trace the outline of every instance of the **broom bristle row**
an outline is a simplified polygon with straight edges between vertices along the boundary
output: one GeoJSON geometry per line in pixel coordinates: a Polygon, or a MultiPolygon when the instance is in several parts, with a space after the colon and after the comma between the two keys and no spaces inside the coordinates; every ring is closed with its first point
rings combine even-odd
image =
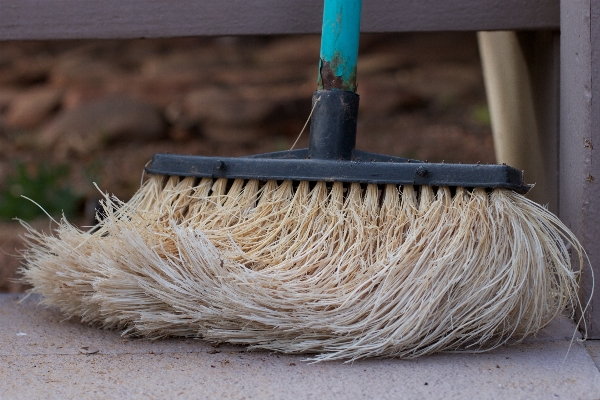
{"type": "Polygon", "coordinates": [[[92,325],[125,330],[126,334],[150,337],[189,336],[291,353],[316,353],[314,360],[353,359],[376,356],[415,357],[435,352],[463,350],[482,351],[534,333],[566,309],[582,308],[577,296],[577,279],[583,263],[583,249],[571,232],[549,211],[511,191],[438,187],[386,186],[337,183],[179,178],[152,176],[127,204],[107,197],[104,201],[104,221],[87,233],[62,220],[53,236],[30,230],[22,275],[45,302],[92,325]],[[573,270],[565,242],[578,254],[579,267],[573,270]]]}

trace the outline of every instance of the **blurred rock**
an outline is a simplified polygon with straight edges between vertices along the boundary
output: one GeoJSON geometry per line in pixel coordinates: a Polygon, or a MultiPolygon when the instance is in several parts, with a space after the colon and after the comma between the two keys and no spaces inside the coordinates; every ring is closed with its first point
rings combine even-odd
{"type": "Polygon", "coordinates": [[[0,53],[0,69],[6,68],[9,67],[12,61],[11,56],[10,58],[7,54],[3,54],[1,51],[0,53]]]}
{"type": "Polygon", "coordinates": [[[204,49],[204,51],[187,51],[170,53],[161,57],[148,58],[143,64],[141,68],[142,75],[152,77],[159,76],[165,73],[178,73],[190,71],[198,71],[211,66],[218,65],[218,55],[213,51],[204,49]]]}
{"type": "Polygon", "coordinates": [[[422,135],[418,145],[427,151],[429,158],[435,160],[444,160],[445,162],[484,163],[494,163],[493,150],[493,141],[491,135],[481,136],[480,137],[472,135],[463,127],[454,125],[432,125],[423,129],[422,135]]]}
{"type": "Polygon", "coordinates": [[[244,127],[228,126],[208,124],[202,127],[202,133],[204,137],[215,143],[239,146],[249,145],[265,137],[267,134],[265,128],[248,126],[244,127]]]}
{"type": "Polygon", "coordinates": [[[40,87],[21,92],[17,95],[9,105],[5,120],[8,126],[25,129],[35,128],[53,112],[58,108],[61,102],[62,90],[51,87],[40,87]]]}
{"type": "Polygon", "coordinates": [[[357,67],[357,76],[361,77],[366,76],[373,75],[396,70],[405,66],[410,61],[410,55],[403,53],[395,53],[377,53],[369,54],[359,57],[357,67]]]}
{"type": "Polygon", "coordinates": [[[397,112],[412,111],[426,107],[428,103],[426,98],[411,90],[401,87],[393,76],[382,75],[378,77],[372,77],[371,79],[363,81],[358,87],[357,93],[360,95],[360,106],[359,111],[361,115],[367,115],[379,117],[388,116],[397,112]]]}
{"type": "Polygon", "coordinates": [[[18,89],[14,88],[10,88],[0,87],[0,114],[4,113],[8,108],[10,104],[14,99],[20,92],[18,89]]]}
{"type": "Polygon", "coordinates": [[[186,141],[192,138],[197,135],[193,128],[190,128],[180,125],[170,126],[167,132],[167,135],[169,139],[177,142],[186,141]]]}
{"type": "Polygon", "coordinates": [[[64,57],[51,69],[50,76],[50,81],[55,85],[61,87],[79,86],[88,87],[104,87],[110,84],[114,84],[114,81],[122,77],[124,72],[116,65],[106,60],[98,60],[81,56],[68,55],[64,57]]]}
{"type": "Polygon", "coordinates": [[[27,58],[14,60],[13,62],[0,69],[0,85],[13,86],[13,87],[26,86],[37,84],[44,83],[48,80],[49,68],[51,64],[51,59],[41,57],[37,57],[33,60],[27,58]]]}
{"type": "Polygon", "coordinates": [[[256,98],[267,98],[273,102],[274,108],[266,119],[266,127],[270,135],[296,138],[309,116],[312,108],[312,95],[315,89],[315,85],[313,81],[300,85],[294,83],[285,85],[272,85],[260,87],[252,87],[244,88],[241,92],[251,101],[256,98]]]}
{"type": "Polygon", "coordinates": [[[444,63],[437,63],[417,68],[400,70],[395,73],[397,82],[404,87],[425,97],[436,98],[456,98],[467,94],[482,87],[483,79],[481,69],[479,65],[457,63],[455,62],[446,62],[444,63]]]}
{"type": "Polygon", "coordinates": [[[62,113],[43,130],[39,143],[44,147],[53,148],[61,154],[66,154],[71,151],[78,155],[85,155],[95,150],[101,149],[104,145],[117,141],[151,141],[162,137],[165,131],[165,124],[160,113],[153,106],[122,96],[110,96],[106,98],[88,103],[62,113]]]}
{"type": "MultiPolygon", "coordinates": [[[[0,223],[0,292],[14,292],[12,293],[22,292],[30,287],[16,280],[20,277],[17,271],[20,266],[19,252],[23,251],[25,246],[22,237],[26,232],[26,229],[17,222],[0,223]]],[[[32,224],[37,228],[41,226],[39,223],[32,224]]]]}
{"type": "Polygon", "coordinates": [[[211,67],[215,65],[217,56],[212,51],[205,52],[188,52],[171,54],[158,58],[151,58],[145,61],[141,68],[141,80],[146,86],[150,86],[154,88],[168,91],[177,90],[184,90],[197,85],[213,82],[215,68],[211,67]]]}
{"type": "Polygon", "coordinates": [[[213,80],[223,84],[231,86],[246,85],[274,85],[286,83],[287,84],[296,82],[301,83],[310,80],[316,87],[316,83],[318,68],[314,65],[307,66],[300,64],[296,64],[286,68],[275,65],[250,68],[247,66],[240,66],[221,68],[216,70],[213,76],[213,80]]]}
{"type": "Polygon", "coordinates": [[[310,80],[300,84],[294,82],[285,84],[271,85],[273,84],[249,86],[241,86],[236,89],[243,97],[251,101],[255,100],[266,99],[276,102],[287,101],[295,99],[308,99],[309,103],[312,98],[312,94],[316,88],[316,77],[314,81],[310,80]]]}
{"type": "Polygon", "coordinates": [[[62,103],[63,109],[68,110],[72,109],[91,102],[99,100],[106,97],[107,95],[105,88],[101,87],[89,88],[91,87],[84,87],[74,86],[68,88],[65,92],[62,99],[62,103]]]}
{"type": "Polygon", "coordinates": [[[313,65],[316,72],[320,55],[320,35],[296,35],[284,37],[274,40],[267,46],[256,53],[255,57],[259,65],[283,66],[294,65],[313,65]]]}
{"type": "Polygon", "coordinates": [[[184,100],[183,107],[185,114],[189,119],[210,124],[221,124],[227,126],[245,126],[259,124],[264,122],[277,106],[277,102],[273,99],[266,96],[261,97],[244,94],[239,91],[232,91],[225,88],[211,87],[196,90],[189,93],[184,100]]]}

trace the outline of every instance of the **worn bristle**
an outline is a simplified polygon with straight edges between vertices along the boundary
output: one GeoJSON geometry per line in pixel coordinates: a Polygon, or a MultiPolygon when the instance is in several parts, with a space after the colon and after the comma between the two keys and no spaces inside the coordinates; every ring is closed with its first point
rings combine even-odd
{"type": "Polygon", "coordinates": [[[536,332],[562,311],[582,308],[577,296],[577,278],[583,264],[583,249],[572,233],[548,210],[511,191],[456,188],[307,182],[206,179],[152,176],[126,205],[108,197],[104,201],[105,220],[87,233],[62,220],[52,236],[30,230],[21,273],[46,304],[59,307],[65,314],[102,327],[125,329],[125,333],[150,337],[189,336],[291,353],[315,353],[313,360],[354,359],[375,356],[415,357],[435,352],[463,350],[483,351],[536,332]],[[567,244],[578,254],[577,268],[572,269],[567,244]]]}

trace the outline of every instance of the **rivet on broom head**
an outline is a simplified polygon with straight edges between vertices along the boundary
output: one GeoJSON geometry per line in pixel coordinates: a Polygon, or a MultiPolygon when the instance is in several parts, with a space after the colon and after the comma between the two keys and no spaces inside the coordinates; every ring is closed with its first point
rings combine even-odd
{"type": "Polygon", "coordinates": [[[416,169],[416,174],[421,177],[424,177],[428,175],[429,174],[429,170],[426,168],[421,166],[416,169]]]}

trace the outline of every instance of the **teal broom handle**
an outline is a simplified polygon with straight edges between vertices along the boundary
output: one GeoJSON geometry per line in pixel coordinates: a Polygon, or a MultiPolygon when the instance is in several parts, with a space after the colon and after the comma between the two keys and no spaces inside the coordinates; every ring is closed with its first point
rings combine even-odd
{"type": "Polygon", "coordinates": [[[360,21],[362,0],[325,0],[324,5],[318,85],[318,90],[342,90],[356,92],[356,71],[360,30],[360,21]]]}

